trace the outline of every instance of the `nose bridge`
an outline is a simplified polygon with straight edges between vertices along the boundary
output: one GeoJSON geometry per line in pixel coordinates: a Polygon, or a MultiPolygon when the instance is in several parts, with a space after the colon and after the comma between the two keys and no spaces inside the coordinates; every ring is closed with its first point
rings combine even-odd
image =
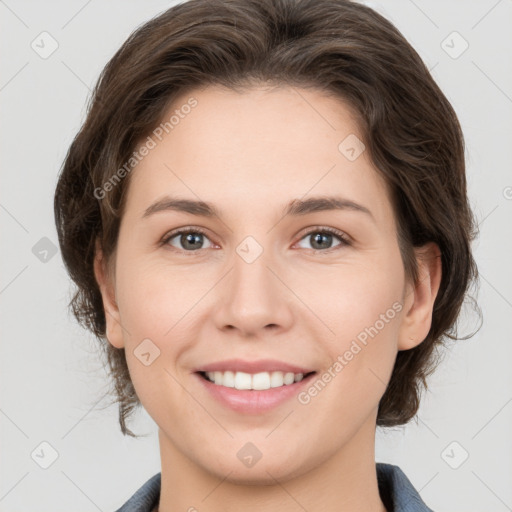
{"type": "Polygon", "coordinates": [[[291,315],[286,294],[286,288],[274,274],[279,266],[272,256],[273,252],[261,244],[251,235],[242,240],[235,249],[232,260],[232,269],[221,292],[219,315],[217,319],[221,328],[227,325],[238,328],[242,331],[254,333],[259,329],[270,325],[283,327],[290,319],[291,315]]]}
{"type": "Polygon", "coordinates": [[[244,239],[236,248],[236,255],[233,259],[233,271],[230,286],[230,292],[240,305],[245,304],[247,308],[247,313],[251,310],[256,311],[259,309],[263,310],[269,307],[273,297],[280,294],[275,288],[275,278],[268,267],[272,267],[272,257],[271,252],[268,248],[264,248],[254,237],[250,236],[244,239]]]}

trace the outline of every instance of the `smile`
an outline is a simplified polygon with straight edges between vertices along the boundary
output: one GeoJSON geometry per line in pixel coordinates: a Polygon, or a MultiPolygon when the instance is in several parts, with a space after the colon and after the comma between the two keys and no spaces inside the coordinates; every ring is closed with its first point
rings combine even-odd
{"type": "Polygon", "coordinates": [[[213,372],[201,372],[204,377],[214,384],[240,390],[265,390],[280,387],[302,381],[304,377],[304,373],[283,372],[279,371],[269,372],[261,372],[253,374],[239,371],[238,372],[228,371],[223,372],[219,371],[213,372]]]}
{"type": "Polygon", "coordinates": [[[310,372],[306,374],[275,371],[252,374],[241,372],[225,371],[203,372],[199,371],[193,374],[207,393],[208,400],[213,398],[217,403],[238,413],[249,414],[260,414],[276,408],[297,396],[309,383],[317,372],[310,372]]]}

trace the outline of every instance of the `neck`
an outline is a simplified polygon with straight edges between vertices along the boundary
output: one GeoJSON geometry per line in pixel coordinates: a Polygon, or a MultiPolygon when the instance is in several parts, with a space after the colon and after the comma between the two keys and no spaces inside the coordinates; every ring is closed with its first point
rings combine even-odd
{"type": "MultiPolygon", "coordinates": [[[[217,474],[187,457],[163,431],[159,430],[160,447],[162,466],[160,499],[158,512],[172,512],[178,510],[193,512],[233,512],[241,510],[248,512],[274,511],[291,512],[299,509],[310,510],[357,512],[387,512],[379,493],[375,460],[375,423],[373,416],[357,432],[330,457],[319,454],[316,461],[305,461],[303,466],[310,465],[307,470],[300,473],[274,476],[275,472],[260,466],[257,481],[245,481],[234,478],[230,470],[223,474],[217,474]]],[[[297,457],[301,456],[301,450],[297,449],[297,457]]]]}

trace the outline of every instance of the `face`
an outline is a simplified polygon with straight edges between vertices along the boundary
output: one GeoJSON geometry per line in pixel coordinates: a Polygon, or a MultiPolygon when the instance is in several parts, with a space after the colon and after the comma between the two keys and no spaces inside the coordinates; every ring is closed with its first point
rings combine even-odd
{"type": "Polygon", "coordinates": [[[311,470],[344,453],[348,457],[372,448],[378,403],[386,388],[398,350],[410,348],[420,341],[420,322],[413,317],[415,294],[405,275],[397,240],[395,218],[385,184],[356,140],[362,138],[350,109],[340,101],[314,90],[253,88],[241,93],[210,87],[179,98],[165,119],[193,97],[197,103],[193,109],[183,108],[171,131],[152,136],[156,144],[133,170],[121,225],[115,262],[115,276],[102,287],[110,343],[119,348],[124,346],[131,377],[139,398],[160,429],[160,439],[170,453],[178,454],[208,473],[238,481],[265,482],[271,474],[282,481],[311,470]],[[206,202],[216,214],[209,214],[204,206],[182,209],[177,200],[206,202]],[[199,371],[217,364],[210,384],[199,371]],[[266,388],[271,382],[276,386],[266,390],[237,389],[248,385],[266,388]],[[254,466],[244,463],[259,453],[262,457],[254,466]],[[234,376],[235,388],[226,369],[242,373],[234,376]],[[278,379],[281,368],[286,383],[278,379]]]}

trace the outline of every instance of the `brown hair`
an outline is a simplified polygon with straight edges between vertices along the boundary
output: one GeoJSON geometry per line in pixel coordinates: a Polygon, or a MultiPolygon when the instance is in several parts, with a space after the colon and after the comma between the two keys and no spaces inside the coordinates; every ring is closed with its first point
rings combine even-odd
{"type": "Polygon", "coordinates": [[[115,250],[130,174],[98,199],[96,193],[130,157],[138,143],[158,125],[175,97],[195,88],[218,84],[234,89],[266,84],[312,87],[345,101],[357,114],[364,143],[373,163],[388,183],[397,220],[399,244],[406,272],[414,281],[418,278],[413,248],[433,240],[440,247],[443,273],[439,292],[435,302],[431,328],[425,340],[415,348],[398,352],[390,382],[379,404],[377,426],[394,426],[406,423],[418,412],[421,387],[438,363],[435,348],[448,338],[457,339],[455,323],[470,284],[478,277],[470,246],[477,229],[467,200],[463,135],[455,112],[414,49],[390,22],[369,7],[347,0],[192,0],[172,7],[135,30],[104,68],[93,92],[85,122],[68,150],[56,188],[54,208],[57,230],[64,263],[77,288],[70,305],[78,321],[96,335],[104,348],[113,379],[122,433],[134,436],[125,423],[133,408],[140,404],[128,372],[124,349],[117,349],[104,339],[106,325],[102,299],[93,269],[96,239],[107,261],[111,260],[115,250]]]}

